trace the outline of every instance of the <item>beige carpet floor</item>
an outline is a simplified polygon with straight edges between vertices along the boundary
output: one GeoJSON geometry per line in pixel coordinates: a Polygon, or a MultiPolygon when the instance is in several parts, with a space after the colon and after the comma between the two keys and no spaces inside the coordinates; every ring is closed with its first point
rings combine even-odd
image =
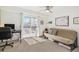
{"type": "Polygon", "coordinates": [[[38,42],[32,38],[28,38],[24,39],[29,45],[37,44],[38,42]]]}
{"type": "Polygon", "coordinates": [[[30,45],[24,40],[23,39],[21,43],[17,41],[17,42],[14,43],[14,47],[13,48],[9,47],[6,47],[4,51],[5,52],[68,52],[71,51],[67,49],[61,46],[60,46],[52,41],[48,40],[41,42],[35,43],[37,44],[30,45]]]}

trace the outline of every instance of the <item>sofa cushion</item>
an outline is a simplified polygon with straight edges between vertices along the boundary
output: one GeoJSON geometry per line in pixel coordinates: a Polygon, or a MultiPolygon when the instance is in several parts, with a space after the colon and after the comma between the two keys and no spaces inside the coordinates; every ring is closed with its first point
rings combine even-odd
{"type": "Polygon", "coordinates": [[[78,34],[74,31],[70,30],[65,29],[67,30],[63,29],[58,29],[57,33],[57,37],[58,36],[65,38],[72,40],[76,39],[76,34],[78,34]]]}
{"type": "Polygon", "coordinates": [[[67,44],[71,44],[74,43],[74,40],[72,40],[62,37],[54,35],[48,34],[49,33],[45,33],[43,34],[47,37],[49,37],[54,40],[67,44]]]}
{"type": "Polygon", "coordinates": [[[74,42],[74,40],[71,40],[63,37],[57,36],[53,36],[54,38],[53,39],[62,43],[67,44],[73,44],[74,42]]]}
{"type": "Polygon", "coordinates": [[[54,35],[58,34],[57,33],[57,30],[53,29],[49,29],[49,34],[54,35]]]}

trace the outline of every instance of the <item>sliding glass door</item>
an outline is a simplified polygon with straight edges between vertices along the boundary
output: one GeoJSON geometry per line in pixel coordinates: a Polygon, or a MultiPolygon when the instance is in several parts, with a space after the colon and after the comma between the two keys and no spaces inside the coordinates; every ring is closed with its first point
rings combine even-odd
{"type": "Polygon", "coordinates": [[[37,19],[34,17],[27,16],[23,16],[22,23],[22,38],[31,37],[38,36],[39,32],[38,23],[38,19],[37,19]]]}

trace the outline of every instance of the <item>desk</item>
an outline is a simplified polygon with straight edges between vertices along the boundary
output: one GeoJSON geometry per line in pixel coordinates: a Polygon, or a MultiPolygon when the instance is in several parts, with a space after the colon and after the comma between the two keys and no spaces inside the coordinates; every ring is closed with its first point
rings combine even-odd
{"type": "Polygon", "coordinates": [[[21,43],[21,30],[15,30],[11,32],[14,33],[19,33],[20,35],[20,37],[18,38],[21,43]]]}

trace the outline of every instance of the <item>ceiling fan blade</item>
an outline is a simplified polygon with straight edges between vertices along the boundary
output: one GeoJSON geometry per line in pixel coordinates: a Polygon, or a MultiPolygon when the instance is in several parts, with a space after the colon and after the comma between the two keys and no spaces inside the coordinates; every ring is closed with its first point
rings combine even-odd
{"type": "Polygon", "coordinates": [[[46,10],[52,13],[54,11],[50,10],[54,7],[52,6],[46,6],[46,10]]]}

